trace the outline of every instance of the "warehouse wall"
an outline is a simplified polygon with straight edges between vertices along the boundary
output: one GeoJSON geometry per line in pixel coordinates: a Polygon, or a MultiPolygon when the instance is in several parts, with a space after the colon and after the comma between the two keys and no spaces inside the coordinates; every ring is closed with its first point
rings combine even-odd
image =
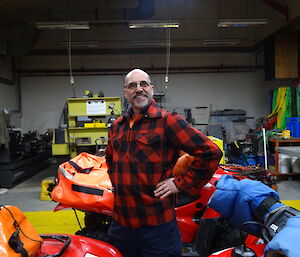
{"type": "Polygon", "coordinates": [[[10,111],[11,112],[10,117],[11,115],[11,125],[18,128],[21,126],[18,99],[17,87],[14,85],[8,85],[0,83],[0,111],[4,109],[6,109],[10,111]]]}
{"type": "MultiPolygon", "coordinates": [[[[153,81],[157,86],[157,91],[166,91],[166,105],[167,109],[171,110],[175,109],[180,112],[183,108],[207,105],[211,104],[213,110],[229,108],[247,110],[247,116],[262,117],[268,112],[268,104],[266,103],[267,93],[264,89],[264,75],[262,71],[257,72],[208,73],[198,74],[170,74],[169,81],[167,89],[165,88],[164,75],[155,74],[151,76],[153,81]]],[[[23,77],[21,81],[22,109],[22,126],[23,132],[30,130],[37,130],[42,132],[49,128],[58,128],[59,120],[67,97],[73,97],[73,92],[72,88],[69,84],[69,77],[53,76],[51,77],[23,77]]],[[[92,90],[95,94],[102,90],[106,96],[123,96],[122,89],[123,75],[100,75],[98,76],[75,76],[75,92],[77,97],[81,97],[86,89],[92,90]]]]}
{"type": "Polygon", "coordinates": [[[18,128],[20,127],[20,111],[19,113],[20,106],[18,100],[19,99],[18,95],[18,91],[16,75],[14,71],[14,58],[10,56],[6,56],[0,55],[0,111],[6,109],[10,111],[10,115],[11,123],[10,125],[18,128]]]}
{"type": "Polygon", "coordinates": [[[16,108],[17,104],[17,98],[16,87],[14,86],[4,84],[0,83],[0,109],[6,108],[11,110],[16,108]]]}

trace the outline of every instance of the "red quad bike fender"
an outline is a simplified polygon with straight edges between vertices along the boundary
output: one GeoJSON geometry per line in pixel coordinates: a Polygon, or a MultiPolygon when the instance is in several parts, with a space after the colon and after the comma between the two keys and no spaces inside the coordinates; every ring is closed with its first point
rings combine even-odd
{"type": "MultiPolygon", "coordinates": [[[[66,235],[72,240],[64,252],[60,257],[122,257],[119,251],[111,245],[107,243],[97,240],[77,235],[66,235]]],[[[59,252],[64,246],[64,242],[59,241],[54,239],[44,239],[40,252],[37,256],[54,255],[59,252]]]]}
{"type": "Polygon", "coordinates": [[[211,208],[207,208],[207,204],[209,200],[215,191],[216,189],[214,185],[216,181],[218,181],[221,176],[225,174],[229,174],[230,173],[221,168],[219,167],[211,179],[201,190],[199,194],[199,198],[192,202],[187,204],[185,204],[176,208],[176,212],[177,222],[182,235],[182,241],[185,243],[191,243],[195,237],[199,226],[198,222],[195,222],[195,214],[199,212],[199,217],[206,219],[215,218],[220,217],[220,214],[211,208]]]}
{"type": "Polygon", "coordinates": [[[201,193],[201,197],[190,203],[180,206],[176,208],[176,217],[178,225],[182,235],[182,240],[184,243],[188,243],[192,242],[196,234],[199,224],[195,222],[195,213],[199,212],[199,216],[203,218],[213,218],[220,217],[219,213],[210,208],[206,209],[207,203],[209,199],[215,190],[215,187],[209,182],[206,186],[202,188],[201,193]]]}
{"type": "MultiPolygon", "coordinates": [[[[234,248],[229,248],[217,252],[210,255],[207,257],[233,257],[232,252],[234,248]]],[[[257,257],[262,257],[264,256],[264,252],[265,244],[259,244],[255,245],[246,246],[248,247],[254,251],[257,257]]]]}
{"type": "MultiPolygon", "coordinates": [[[[257,257],[263,257],[264,255],[264,250],[266,245],[263,243],[259,243],[260,239],[252,235],[248,235],[245,241],[245,246],[249,248],[255,252],[256,256],[257,257]]],[[[233,256],[232,251],[235,249],[233,248],[226,248],[228,249],[221,250],[210,255],[207,257],[231,257],[233,256]]],[[[251,256],[250,254],[249,256],[251,256]]]]}

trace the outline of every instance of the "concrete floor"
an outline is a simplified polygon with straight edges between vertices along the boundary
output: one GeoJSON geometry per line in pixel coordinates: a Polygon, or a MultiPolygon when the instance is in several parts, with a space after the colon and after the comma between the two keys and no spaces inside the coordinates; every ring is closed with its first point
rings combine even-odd
{"type": "MultiPolygon", "coordinates": [[[[40,201],[41,181],[49,177],[55,177],[56,175],[58,164],[53,164],[34,176],[10,189],[6,190],[4,189],[0,189],[0,203],[3,205],[15,205],[19,207],[22,211],[26,212],[45,211],[49,210],[53,210],[56,205],[56,202],[46,201],[40,201]]],[[[278,190],[281,200],[300,200],[300,180],[289,180],[285,181],[278,182],[278,190]]]]}
{"type": "Polygon", "coordinates": [[[23,212],[40,211],[53,210],[57,203],[49,201],[40,201],[41,185],[41,181],[49,177],[55,177],[57,173],[57,165],[54,164],[43,170],[37,174],[23,182],[17,185],[13,189],[8,189],[6,193],[5,190],[1,190],[0,191],[4,191],[0,196],[0,200],[1,204],[6,205],[15,205],[19,207],[23,212]]]}

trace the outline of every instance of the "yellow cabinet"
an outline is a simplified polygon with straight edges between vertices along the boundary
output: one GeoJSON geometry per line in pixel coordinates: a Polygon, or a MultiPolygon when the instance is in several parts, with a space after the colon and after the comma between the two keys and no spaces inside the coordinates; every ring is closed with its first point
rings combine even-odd
{"type": "MultiPolygon", "coordinates": [[[[91,97],[87,98],[67,98],[68,114],[68,126],[66,129],[66,143],[59,145],[55,144],[54,147],[53,155],[69,154],[71,158],[75,156],[82,151],[96,152],[96,145],[100,138],[104,138],[106,143],[108,138],[108,128],[107,123],[110,117],[119,117],[122,113],[122,105],[120,97],[91,97]]],[[[100,142],[104,142],[101,139],[100,142]]]]}

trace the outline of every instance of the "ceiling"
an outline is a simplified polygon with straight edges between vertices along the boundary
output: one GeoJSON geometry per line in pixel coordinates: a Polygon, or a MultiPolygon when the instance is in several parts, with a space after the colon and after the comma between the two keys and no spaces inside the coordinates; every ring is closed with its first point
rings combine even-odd
{"type": "Polygon", "coordinates": [[[71,43],[73,54],[132,53],[141,53],[152,52],[162,53],[166,51],[166,47],[170,46],[173,52],[181,53],[188,52],[217,51],[221,50],[230,51],[248,52],[259,48],[267,37],[276,33],[284,32],[297,33],[300,26],[300,1],[296,0],[175,0],[129,0],[125,1],[111,0],[87,0],[83,1],[77,0],[60,1],[56,0],[0,0],[0,55],[20,56],[25,55],[51,55],[64,54],[69,41],[71,43]],[[35,23],[47,21],[87,21],[91,28],[87,30],[38,30],[35,23]],[[151,20],[178,21],[180,24],[179,28],[165,29],[128,29],[128,23],[133,20],[151,20]],[[219,19],[267,19],[268,23],[262,26],[250,27],[239,27],[221,28],[216,26],[219,19]],[[214,45],[208,45],[206,40],[218,40],[214,45]],[[231,43],[236,40],[239,43],[231,43]],[[221,40],[226,40],[222,44],[221,40]]]}

